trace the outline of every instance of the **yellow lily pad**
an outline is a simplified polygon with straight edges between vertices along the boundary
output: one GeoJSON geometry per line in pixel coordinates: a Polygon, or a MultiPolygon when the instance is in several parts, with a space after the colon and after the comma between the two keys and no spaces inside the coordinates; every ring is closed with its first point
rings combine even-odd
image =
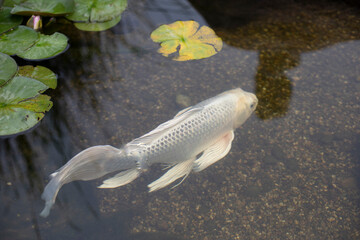
{"type": "Polygon", "coordinates": [[[178,21],[168,25],[162,25],[152,32],[151,39],[155,42],[161,42],[161,48],[157,51],[166,57],[178,51],[178,55],[172,59],[178,61],[183,61],[206,58],[216,54],[222,49],[223,44],[221,38],[217,36],[213,30],[206,26],[199,27],[199,23],[195,21],[178,21]]]}

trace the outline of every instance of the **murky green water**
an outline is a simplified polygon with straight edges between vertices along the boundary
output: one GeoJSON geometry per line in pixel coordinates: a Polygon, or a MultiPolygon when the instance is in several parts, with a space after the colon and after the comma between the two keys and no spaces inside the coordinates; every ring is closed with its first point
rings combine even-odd
{"type": "Polygon", "coordinates": [[[0,239],[248,239],[359,239],[360,235],[360,20],[360,9],[340,3],[303,4],[297,3],[274,6],[256,1],[242,5],[236,1],[216,2],[207,5],[200,1],[193,1],[194,6],[183,0],[131,1],[119,25],[108,31],[97,33],[85,33],[69,27],[61,30],[70,37],[71,48],[64,54],[43,64],[59,74],[59,87],[50,93],[54,102],[54,107],[37,128],[21,136],[0,140],[0,239]],[[147,132],[170,118],[187,104],[176,100],[182,95],[193,104],[236,86],[256,93],[259,99],[259,106],[256,112],[236,133],[231,152],[221,161],[201,172],[192,174],[178,187],[148,194],[146,185],[161,175],[161,168],[155,167],[129,185],[116,189],[96,189],[102,181],[76,182],[63,186],[50,216],[44,220],[38,215],[44,205],[40,196],[50,174],[65,163],[78,152],[93,145],[108,144],[118,147],[147,132]],[[156,53],[158,46],[149,39],[150,32],[161,24],[190,19],[211,26],[225,42],[223,50],[211,58],[187,62],[175,62],[156,53]]]}

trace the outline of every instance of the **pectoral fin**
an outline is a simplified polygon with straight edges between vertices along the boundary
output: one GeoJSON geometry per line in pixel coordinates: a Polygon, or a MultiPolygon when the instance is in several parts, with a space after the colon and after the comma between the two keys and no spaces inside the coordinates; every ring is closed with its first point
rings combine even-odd
{"type": "Polygon", "coordinates": [[[124,171],[123,171],[108,179],[104,181],[102,185],[98,186],[98,188],[114,188],[122,186],[127,184],[131,182],[135,179],[140,175],[140,171],[136,168],[132,169],[131,169],[124,171]]]}
{"type": "Polygon", "coordinates": [[[170,184],[179,178],[185,176],[184,178],[188,176],[188,175],[191,171],[193,167],[194,159],[189,159],[174,166],[158,179],[147,186],[150,188],[149,192],[155,191],[164,187],[170,184]]]}
{"type": "Polygon", "coordinates": [[[230,131],[220,139],[214,144],[204,151],[202,155],[196,160],[195,161],[194,168],[193,170],[197,172],[201,171],[222,158],[227,155],[231,148],[231,144],[234,138],[234,132],[230,131]]]}

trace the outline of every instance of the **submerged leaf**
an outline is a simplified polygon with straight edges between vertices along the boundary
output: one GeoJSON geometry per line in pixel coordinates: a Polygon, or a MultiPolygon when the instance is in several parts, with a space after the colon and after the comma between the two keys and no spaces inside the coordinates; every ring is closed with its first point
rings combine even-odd
{"type": "Polygon", "coordinates": [[[18,53],[20,53],[31,47],[31,46],[35,44],[39,37],[39,33],[38,33],[34,30],[28,27],[22,26],[20,26],[15,29],[7,32],[0,35],[0,51],[9,55],[14,55],[18,53]]]}
{"type": "Polygon", "coordinates": [[[97,3],[96,6],[91,9],[90,20],[90,22],[104,22],[112,20],[117,17],[121,15],[121,14],[126,8],[127,4],[127,0],[104,0],[100,2],[102,3],[97,3]]]}
{"type": "Polygon", "coordinates": [[[168,25],[163,25],[153,31],[151,35],[151,39],[155,42],[161,42],[161,48],[157,51],[166,57],[174,53],[179,49],[179,56],[172,59],[178,61],[183,61],[206,58],[211,56],[219,52],[222,48],[222,41],[220,37],[216,36],[215,32],[210,28],[206,26],[202,26],[199,30],[199,23],[192,21],[178,21],[168,25]]]}
{"type": "Polygon", "coordinates": [[[18,76],[10,80],[7,84],[0,88],[0,135],[12,135],[29,129],[36,125],[44,116],[44,112],[50,110],[52,106],[52,103],[49,96],[39,94],[49,88],[44,84],[34,79],[26,77],[18,76]]]}
{"type": "Polygon", "coordinates": [[[106,30],[114,26],[121,20],[121,16],[119,16],[114,19],[110,21],[99,23],[74,23],[75,27],[83,31],[101,31],[106,30]]]}
{"type": "Polygon", "coordinates": [[[54,34],[50,35],[46,35],[40,34],[39,40],[30,48],[23,52],[16,54],[20,57],[25,59],[34,60],[45,59],[57,56],[66,50],[68,45],[68,38],[63,34],[56,32],[54,34]]]}
{"type": "Polygon", "coordinates": [[[14,59],[9,56],[6,54],[0,53],[0,87],[12,78],[14,77],[18,69],[18,67],[14,59]]]}
{"type": "Polygon", "coordinates": [[[125,9],[127,5],[127,0],[104,0],[100,1],[96,0],[77,0],[75,6],[74,13],[67,16],[68,19],[75,22],[93,23],[98,22],[98,23],[107,22],[119,17],[125,9]]]}
{"type": "Polygon", "coordinates": [[[9,30],[21,24],[23,17],[14,15],[11,14],[11,8],[3,7],[4,8],[0,8],[0,34],[9,30]]]}
{"type": "Polygon", "coordinates": [[[55,16],[64,15],[74,12],[74,1],[72,0],[25,0],[15,5],[11,12],[12,14],[27,15],[55,16]]]}

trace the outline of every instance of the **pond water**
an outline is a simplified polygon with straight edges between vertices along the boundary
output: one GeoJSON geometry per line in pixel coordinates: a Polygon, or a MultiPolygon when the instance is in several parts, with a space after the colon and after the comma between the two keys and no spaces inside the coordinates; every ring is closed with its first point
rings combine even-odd
{"type": "Polygon", "coordinates": [[[35,129],[22,135],[0,140],[0,231],[1,239],[212,239],[360,239],[360,9],[350,3],[321,1],[309,4],[294,2],[287,4],[271,5],[263,1],[222,1],[148,0],[130,1],[121,21],[117,26],[107,31],[96,33],[81,32],[70,26],[60,26],[60,31],[69,36],[71,46],[67,52],[54,59],[40,63],[58,74],[58,89],[49,92],[55,105],[35,129]],[[257,93],[259,105],[255,113],[240,129],[236,130],[232,149],[224,159],[201,172],[191,174],[179,187],[148,193],[146,186],[162,174],[162,167],[156,166],[128,185],[115,189],[98,189],[102,179],[86,182],[73,182],[62,187],[49,218],[38,217],[44,203],[40,197],[49,175],[80,151],[94,145],[107,144],[119,147],[151,130],[161,123],[171,118],[181,109],[234,87],[257,93]],[[176,62],[157,53],[158,45],[150,41],[150,33],[160,25],[171,23],[178,20],[195,20],[214,29],[224,42],[222,51],[207,59],[184,62],[176,62]]]}

